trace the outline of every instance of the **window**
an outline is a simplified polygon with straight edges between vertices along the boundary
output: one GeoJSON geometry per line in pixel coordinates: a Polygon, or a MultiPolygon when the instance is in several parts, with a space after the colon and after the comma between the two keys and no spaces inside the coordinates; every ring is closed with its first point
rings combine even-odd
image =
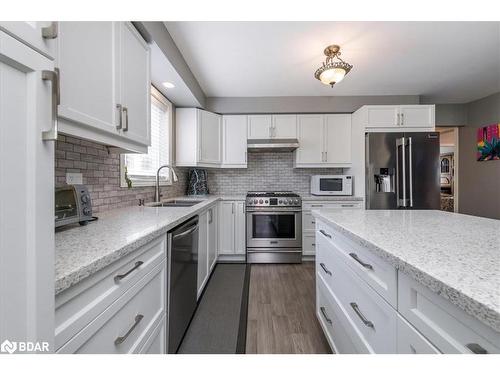
{"type": "MultiPolygon", "coordinates": [[[[127,187],[125,175],[125,168],[127,171],[127,176],[132,182],[132,187],[141,186],[154,186],[156,181],[156,171],[162,165],[170,163],[171,158],[172,126],[172,105],[159,91],[152,87],[151,92],[151,145],[148,149],[148,154],[124,154],[121,158],[121,187],[127,187]]],[[[160,172],[160,185],[171,185],[171,175],[167,167],[160,172]]]]}

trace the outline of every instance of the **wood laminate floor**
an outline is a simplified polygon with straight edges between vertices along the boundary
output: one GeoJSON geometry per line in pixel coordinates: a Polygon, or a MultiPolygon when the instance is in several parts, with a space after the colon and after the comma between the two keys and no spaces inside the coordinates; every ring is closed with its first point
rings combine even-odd
{"type": "Polygon", "coordinates": [[[315,274],[314,263],[309,262],[295,265],[277,265],[273,264],[257,265],[252,265],[251,270],[249,293],[246,350],[246,354],[270,354],[275,353],[286,354],[303,353],[314,354],[331,353],[330,349],[315,315],[315,274]]]}

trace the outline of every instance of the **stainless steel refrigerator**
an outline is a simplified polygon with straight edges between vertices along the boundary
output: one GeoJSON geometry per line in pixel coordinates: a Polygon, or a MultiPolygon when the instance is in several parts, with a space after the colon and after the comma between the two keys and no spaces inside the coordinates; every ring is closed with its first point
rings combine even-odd
{"type": "Polygon", "coordinates": [[[435,132],[420,132],[416,133],[369,133],[365,134],[366,204],[366,209],[440,209],[440,185],[439,164],[440,160],[439,133],[435,132]]]}

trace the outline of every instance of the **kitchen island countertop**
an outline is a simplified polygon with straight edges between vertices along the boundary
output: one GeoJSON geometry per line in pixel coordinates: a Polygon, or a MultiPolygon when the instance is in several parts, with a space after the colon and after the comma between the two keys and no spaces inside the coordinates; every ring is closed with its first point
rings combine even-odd
{"type": "Polygon", "coordinates": [[[500,220],[490,219],[434,210],[357,210],[325,209],[312,211],[315,217],[327,223],[355,242],[389,262],[399,270],[448,300],[500,333],[500,220]]]}

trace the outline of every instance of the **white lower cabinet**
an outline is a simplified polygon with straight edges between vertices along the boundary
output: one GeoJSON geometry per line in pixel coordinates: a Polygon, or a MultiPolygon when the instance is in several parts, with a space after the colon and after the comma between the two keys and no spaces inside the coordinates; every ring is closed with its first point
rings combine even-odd
{"type": "Polygon", "coordinates": [[[198,258],[198,275],[197,284],[198,290],[197,297],[200,297],[212,272],[217,260],[218,229],[217,204],[215,204],[199,215],[199,235],[198,258]]]}
{"type": "Polygon", "coordinates": [[[437,348],[433,346],[430,342],[403,318],[398,314],[397,325],[397,350],[398,354],[437,354],[441,353],[437,348]]]}
{"type": "Polygon", "coordinates": [[[164,324],[166,317],[167,272],[166,259],[166,235],[162,235],[129,255],[56,295],[55,329],[55,346],[58,353],[135,353],[144,352],[161,354],[166,352],[166,334],[159,335],[158,330],[165,331],[164,324]]]}
{"type": "Polygon", "coordinates": [[[466,313],[450,302],[395,268],[387,262],[360,245],[352,243],[346,236],[320,220],[316,220],[316,282],[317,288],[316,305],[317,315],[322,328],[333,350],[338,353],[404,353],[408,354],[455,353],[500,353],[500,334],[466,313]]]}
{"type": "Polygon", "coordinates": [[[224,260],[244,260],[246,251],[246,235],[245,202],[244,200],[239,201],[228,201],[222,200],[219,205],[219,247],[218,251],[219,259],[224,260]]]}
{"type": "Polygon", "coordinates": [[[312,215],[312,210],[317,209],[339,208],[344,209],[360,209],[364,206],[362,201],[326,201],[318,196],[318,200],[313,200],[303,201],[302,208],[302,249],[303,255],[306,259],[315,255],[315,219],[312,215]]]}

